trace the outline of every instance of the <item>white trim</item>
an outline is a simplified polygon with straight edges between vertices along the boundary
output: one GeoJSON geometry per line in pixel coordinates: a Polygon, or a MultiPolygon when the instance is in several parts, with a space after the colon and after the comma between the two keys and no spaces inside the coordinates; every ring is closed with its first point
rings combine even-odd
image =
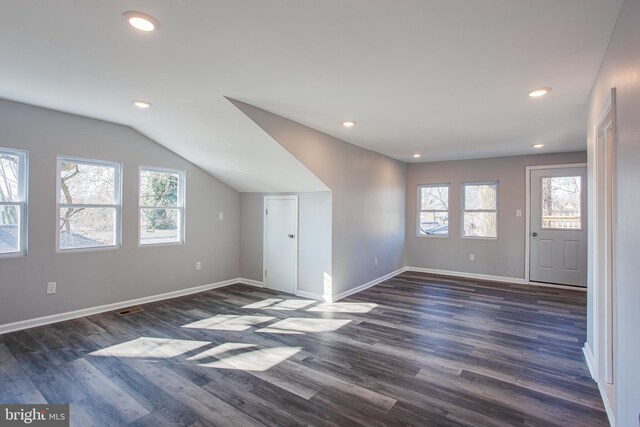
{"type": "Polygon", "coordinates": [[[0,255],[0,259],[14,258],[28,255],[28,223],[29,195],[29,151],[11,148],[0,147],[0,152],[18,157],[18,183],[18,197],[19,201],[14,201],[0,202],[0,206],[17,206],[20,212],[19,219],[18,235],[19,243],[18,251],[2,253],[0,255]]]}
{"type": "Polygon", "coordinates": [[[261,286],[258,282],[251,280],[239,278],[235,278],[214,283],[169,292],[145,297],[92,307],[46,316],[0,325],[0,335],[11,332],[83,317],[133,306],[185,296],[227,286],[240,283],[256,286],[261,286]]]}
{"type": "Polygon", "coordinates": [[[402,268],[397,270],[389,273],[364,284],[348,290],[334,296],[331,302],[335,302],[346,297],[354,294],[374,286],[408,270],[406,266],[402,268]]]}
{"type": "Polygon", "coordinates": [[[461,197],[460,222],[460,239],[485,240],[499,240],[499,216],[500,218],[499,209],[499,180],[493,180],[491,181],[481,181],[461,182],[460,188],[461,192],[460,197],[461,197]],[[464,228],[465,226],[465,212],[489,213],[496,213],[496,235],[487,237],[483,236],[466,236],[464,228]],[[495,209],[482,209],[466,210],[466,194],[465,187],[467,186],[495,186],[496,192],[496,202],[495,209]]]}
{"type": "MultiPolygon", "coordinates": [[[[615,387],[615,364],[616,342],[615,332],[616,328],[615,303],[615,269],[616,263],[615,242],[617,225],[616,220],[616,156],[617,152],[616,103],[616,87],[610,91],[602,110],[597,120],[593,125],[593,157],[592,172],[594,179],[591,187],[594,194],[590,195],[589,214],[593,225],[591,229],[593,239],[591,260],[593,267],[592,287],[593,299],[592,320],[593,335],[594,359],[599,368],[603,365],[602,379],[615,387]],[[611,141],[611,171],[607,170],[608,150],[608,144],[603,143],[599,136],[599,129],[606,123],[605,119],[611,114],[611,125],[613,132],[613,137],[611,141]],[[612,193],[609,207],[608,192],[608,178],[611,174],[611,181],[612,193]],[[605,206],[603,219],[599,213],[599,206],[605,206]],[[606,297],[603,301],[599,297],[601,288],[606,297]],[[599,191],[601,184],[604,191],[599,191]],[[607,291],[610,286],[611,296],[607,291]],[[602,274],[603,281],[599,280],[602,274]],[[610,343],[613,348],[610,352],[610,343]],[[603,336],[601,341],[601,331],[603,336]],[[610,296],[609,300],[605,299],[610,296]]],[[[604,387],[600,387],[601,392],[610,420],[614,419],[610,410],[611,405],[604,387]]]]}
{"type": "Polygon", "coordinates": [[[62,155],[56,156],[56,198],[55,241],[55,253],[60,254],[109,250],[116,250],[122,248],[122,203],[123,183],[124,179],[123,163],[111,161],[85,158],[62,155]],[[82,206],[91,208],[114,209],[114,244],[97,246],[64,248],[60,248],[60,211],[67,206],[82,206]],[[114,204],[106,204],[102,205],[90,204],[70,204],[61,202],[61,163],[66,162],[74,163],[78,165],[87,165],[96,167],[113,168],[114,172],[114,204]]]}
{"type": "Polygon", "coordinates": [[[178,245],[186,244],[186,170],[182,169],[173,169],[160,167],[140,165],[138,169],[138,248],[146,248],[155,246],[178,245]],[[141,176],[144,171],[163,174],[172,174],[178,176],[178,189],[177,206],[144,206],[140,205],[140,194],[141,176]],[[173,209],[178,211],[179,220],[178,223],[178,236],[179,240],[174,242],[153,243],[143,243],[141,230],[142,226],[142,216],[141,214],[143,209],[173,209]]]}
{"type": "Polygon", "coordinates": [[[583,292],[587,292],[587,287],[585,286],[573,285],[567,285],[555,284],[540,282],[530,281],[526,284],[533,286],[545,287],[563,289],[570,290],[574,290],[583,292]]]}
{"type": "MultiPolygon", "coordinates": [[[[530,227],[531,205],[531,173],[533,170],[552,169],[556,169],[578,167],[587,167],[588,163],[572,163],[570,164],[542,165],[532,166],[526,166],[525,169],[525,266],[524,277],[526,282],[529,282],[530,278],[530,235],[531,231],[530,227]]],[[[587,245],[589,241],[589,238],[587,234],[587,245]]]]}
{"type": "Polygon", "coordinates": [[[437,184],[418,184],[417,189],[416,205],[417,210],[416,221],[416,237],[439,238],[449,238],[448,218],[450,215],[450,211],[449,207],[450,201],[450,183],[442,184],[435,183],[437,184]],[[447,235],[439,235],[421,234],[421,212],[432,213],[440,213],[445,212],[447,215],[447,235]],[[447,210],[422,210],[422,188],[441,188],[446,186],[447,190],[447,210]]]}
{"type": "Polygon", "coordinates": [[[455,277],[503,283],[507,283],[524,285],[553,288],[579,291],[583,292],[587,291],[586,287],[580,287],[568,285],[560,285],[537,282],[533,282],[520,278],[501,276],[497,276],[474,273],[453,271],[418,267],[411,267],[407,266],[404,271],[417,272],[421,272],[430,274],[455,277]]]}
{"type": "Polygon", "coordinates": [[[299,296],[305,298],[322,301],[325,301],[325,299],[322,295],[311,292],[298,290],[295,293],[296,296],[299,296]]]}
{"type": "Polygon", "coordinates": [[[263,282],[250,279],[242,278],[238,278],[237,281],[239,283],[256,287],[263,288],[265,287],[263,282]]]}
{"type": "Polygon", "coordinates": [[[510,277],[489,275],[473,273],[461,272],[445,270],[417,267],[406,267],[406,271],[419,272],[448,276],[482,280],[518,284],[529,284],[529,282],[521,278],[516,278],[510,277]]]}
{"type": "Polygon", "coordinates": [[[615,416],[605,390],[603,385],[601,382],[597,382],[599,391],[603,402],[604,407],[608,417],[609,422],[611,427],[615,427],[615,416]]]}
{"type": "Polygon", "coordinates": [[[594,362],[594,358],[592,353],[586,342],[585,343],[582,349],[586,362],[588,368],[591,376],[594,381],[597,382],[597,373],[596,366],[594,362]]]}

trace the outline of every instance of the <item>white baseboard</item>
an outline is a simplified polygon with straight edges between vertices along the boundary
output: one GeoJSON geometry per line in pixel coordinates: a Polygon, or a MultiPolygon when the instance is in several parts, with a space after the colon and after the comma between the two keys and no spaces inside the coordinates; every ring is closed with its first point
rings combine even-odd
{"type": "Polygon", "coordinates": [[[598,386],[605,410],[607,414],[609,422],[611,427],[615,427],[616,426],[614,413],[606,392],[602,383],[597,381],[598,386]]]}
{"type": "Polygon", "coordinates": [[[588,291],[586,287],[581,287],[566,285],[559,285],[537,282],[532,282],[522,278],[507,277],[464,272],[434,269],[418,267],[406,267],[406,271],[420,272],[438,275],[481,280],[488,281],[535,286],[573,290],[584,292],[588,291]]]}
{"type": "Polygon", "coordinates": [[[294,295],[299,296],[305,298],[317,300],[321,301],[325,301],[325,299],[322,295],[311,292],[299,290],[296,290],[294,295]]]}
{"type": "Polygon", "coordinates": [[[407,267],[402,268],[375,279],[369,282],[364,284],[348,290],[334,296],[332,302],[335,302],[346,297],[354,294],[383,282],[386,280],[404,272],[407,271],[407,267]]]}
{"type": "Polygon", "coordinates": [[[587,287],[576,286],[570,285],[559,285],[547,283],[537,282],[529,282],[525,284],[527,284],[533,286],[544,287],[562,289],[569,290],[573,290],[581,292],[587,292],[587,287]]]}
{"type": "Polygon", "coordinates": [[[248,285],[262,288],[264,287],[264,283],[260,281],[252,280],[253,279],[238,278],[237,281],[237,283],[245,284],[248,285]]]}
{"type": "Polygon", "coordinates": [[[517,278],[501,276],[497,276],[473,273],[461,272],[417,267],[416,267],[406,267],[406,271],[427,273],[439,275],[482,280],[518,284],[529,284],[529,282],[522,278],[517,278]]]}
{"type": "Polygon", "coordinates": [[[615,427],[615,417],[605,389],[601,381],[598,380],[598,374],[596,368],[595,359],[590,349],[587,345],[587,343],[585,343],[582,350],[591,376],[598,386],[598,387],[611,427],[615,427]]]}
{"type": "Polygon", "coordinates": [[[203,285],[155,295],[124,301],[103,305],[31,319],[0,325],[0,335],[7,333],[30,328],[51,324],[119,309],[158,301],[180,297],[240,283],[249,285],[262,287],[262,283],[248,279],[236,278],[211,284],[203,285]]]}
{"type": "Polygon", "coordinates": [[[597,373],[595,369],[594,357],[589,347],[588,347],[586,341],[582,349],[586,362],[588,368],[591,376],[593,380],[597,382],[597,373]]]}

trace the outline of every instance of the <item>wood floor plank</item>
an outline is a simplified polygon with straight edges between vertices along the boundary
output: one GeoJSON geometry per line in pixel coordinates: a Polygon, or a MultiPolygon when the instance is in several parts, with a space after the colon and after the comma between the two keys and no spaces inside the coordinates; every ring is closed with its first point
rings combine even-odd
{"type": "Polygon", "coordinates": [[[231,425],[256,426],[262,425],[254,419],[208,392],[202,388],[195,385],[176,373],[159,364],[138,360],[132,360],[127,362],[136,370],[144,375],[152,382],[163,389],[187,406],[201,417],[214,425],[231,425]]]}
{"type": "Polygon", "coordinates": [[[141,312],[122,317],[112,312],[0,336],[0,403],[70,403],[73,426],[108,425],[153,426],[269,425],[375,426],[379,425],[462,426],[607,426],[607,419],[598,390],[587,369],[581,350],[586,334],[586,293],[573,290],[498,283],[407,272],[332,305],[240,284],[184,297],[146,304],[141,312]]]}
{"type": "Polygon", "coordinates": [[[118,419],[125,423],[129,423],[149,413],[149,411],[140,404],[135,399],[98,370],[83,358],[82,358],[66,364],[61,367],[73,380],[76,385],[83,388],[87,395],[93,396],[100,395],[100,400],[111,407],[116,409],[118,419]]]}
{"type": "Polygon", "coordinates": [[[9,351],[4,343],[0,343],[0,384],[3,384],[0,388],[0,402],[4,404],[27,404],[31,403],[38,404],[47,404],[46,400],[14,357],[9,351]]]}

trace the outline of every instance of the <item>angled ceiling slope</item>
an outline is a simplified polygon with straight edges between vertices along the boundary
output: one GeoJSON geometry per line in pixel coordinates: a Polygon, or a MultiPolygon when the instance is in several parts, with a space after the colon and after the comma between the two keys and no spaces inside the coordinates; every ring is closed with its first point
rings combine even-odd
{"type": "Polygon", "coordinates": [[[0,97],[127,125],[136,129],[242,191],[295,191],[282,188],[300,184],[299,190],[318,188],[318,181],[304,174],[277,145],[223,98],[227,95],[349,142],[404,161],[413,161],[410,154],[419,150],[426,161],[531,153],[532,143],[546,143],[545,152],[585,149],[585,103],[602,59],[623,0],[410,0],[403,2],[380,0],[269,1],[175,0],[103,1],[57,0],[0,0],[0,97]],[[160,30],[146,35],[129,27],[121,14],[128,10],[141,10],[160,21],[160,30]],[[538,86],[553,86],[552,93],[533,102],[526,93],[538,86]],[[144,111],[133,109],[130,100],[149,100],[154,106],[144,111]],[[350,129],[341,128],[340,121],[354,119],[358,124],[350,129]]]}

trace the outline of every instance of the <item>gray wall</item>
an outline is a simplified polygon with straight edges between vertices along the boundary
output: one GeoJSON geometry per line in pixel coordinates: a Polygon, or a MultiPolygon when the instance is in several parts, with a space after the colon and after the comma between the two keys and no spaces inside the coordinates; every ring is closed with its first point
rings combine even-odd
{"type": "Polygon", "coordinates": [[[524,279],[525,235],[525,166],[586,162],[586,152],[572,153],[537,155],[427,163],[410,164],[408,170],[406,206],[407,216],[406,228],[407,266],[524,279]],[[498,240],[464,239],[460,238],[460,223],[461,201],[460,186],[462,182],[499,180],[498,209],[498,240]],[[421,184],[450,184],[449,227],[449,238],[416,236],[417,210],[417,186],[421,184]],[[475,262],[469,261],[469,253],[475,254],[475,262]],[[522,210],[522,217],[516,217],[516,209],[522,210]]]}
{"type": "Polygon", "coordinates": [[[207,284],[238,277],[239,269],[239,193],[183,159],[127,127],[16,103],[0,100],[0,146],[28,150],[30,155],[29,184],[29,255],[20,258],[0,259],[0,324],[7,323],[141,297],[207,284]],[[123,162],[122,248],[117,250],[59,254],[55,253],[56,207],[56,156],[60,154],[123,162]],[[138,247],[138,229],[138,168],[139,164],[186,169],[186,244],[160,247],[138,247]],[[45,295],[45,284],[50,281],[57,281],[58,289],[55,295],[45,295]],[[196,260],[202,261],[202,271],[195,271],[196,260]],[[218,221],[218,212],[224,212],[224,221],[218,221]]]}
{"type": "MultiPolygon", "coordinates": [[[[639,422],[640,403],[640,296],[638,250],[640,239],[640,228],[637,223],[640,212],[640,198],[637,193],[640,180],[640,73],[640,56],[637,51],[640,44],[640,0],[626,0],[623,6],[607,52],[589,98],[587,127],[589,131],[588,146],[591,176],[593,176],[594,136],[592,126],[596,123],[611,89],[615,87],[617,91],[617,185],[616,189],[618,204],[616,217],[618,230],[617,236],[616,305],[614,312],[616,316],[617,349],[614,365],[616,412],[616,426],[637,426],[639,422]]],[[[592,270],[590,277],[588,317],[594,319],[592,296],[595,296],[592,270]]],[[[588,345],[594,350],[592,322],[589,322],[588,345]]]]}
{"type": "MultiPolygon", "coordinates": [[[[332,272],[331,261],[331,241],[332,197],[331,192],[311,192],[307,193],[295,193],[299,196],[298,241],[299,258],[298,273],[298,290],[304,292],[306,296],[318,298],[330,298],[332,295],[325,295],[325,275],[331,276],[332,272]]],[[[264,196],[270,194],[254,193],[241,193],[240,245],[241,277],[259,281],[263,281],[263,229],[264,221],[263,208],[264,196]]]]}
{"type": "Polygon", "coordinates": [[[279,116],[237,101],[231,101],[242,111],[273,138],[288,150],[332,190],[332,247],[333,297],[404,267],[404,247],[406,164],[368,150],[353,145],[279,116]],[[374,257],[379,259],[379,266],[374,266],[374,257]]]}

